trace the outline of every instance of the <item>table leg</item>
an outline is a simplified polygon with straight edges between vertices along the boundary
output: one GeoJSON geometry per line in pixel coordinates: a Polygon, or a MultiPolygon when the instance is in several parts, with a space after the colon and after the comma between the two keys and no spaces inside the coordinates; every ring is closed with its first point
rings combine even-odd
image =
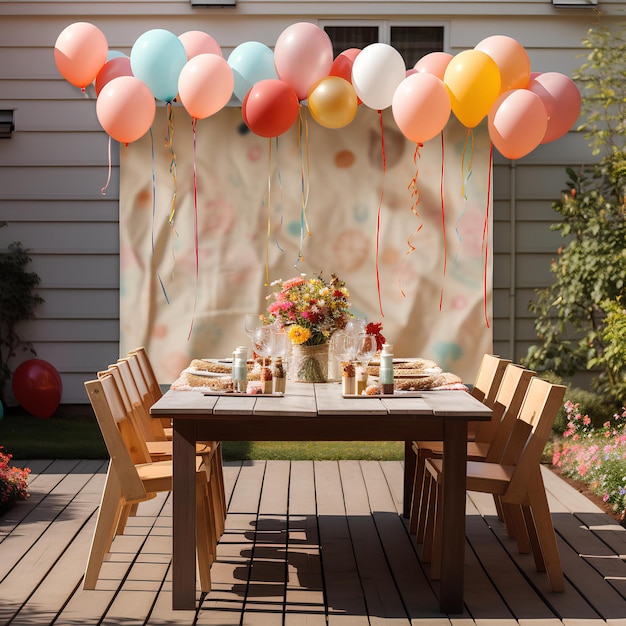
{"type": "Polygon", "coordinates": [[[445,478],[443,485],[443,512],[440,606],[442,613],[461,613],[463,609],[465,535],[466,462],[467,446],[467,422],[462,420],[450,420],[445,423],[444,436],[443,474],[445,478]]]}
{"type": "Polygon", "coordinates": [[[404,480],[403,503],[403,518],[410,518],[411,503],[413,492],[413,486],[416,463],[416,456],[412,448],[412,441],[405,441],[404,458],[404,480]]]}
{"type": "Polygon", "coordinates": [[[172,587],[172,609],[195,609],[196,595],[196,563],[195,464],[195,423],[191,420],[178,419],[173,418],[173,496],[172,587]]]}

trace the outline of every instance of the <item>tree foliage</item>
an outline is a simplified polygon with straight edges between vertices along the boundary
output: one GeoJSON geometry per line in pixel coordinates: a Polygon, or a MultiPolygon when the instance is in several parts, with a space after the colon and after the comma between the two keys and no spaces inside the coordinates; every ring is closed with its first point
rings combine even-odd
{"type": "Polygon", "coordinates": [[[539,371],[552,370],[561,376],[570,376],[579,370],[592,370],[594,374],[593,384],[598,391],[614,402],[623,402],[626,394],[626,324],[623,319],[626,302],[626,210],[624,197],[626,186],[626,156],[624,152],[626,100],[626,35],[624,31],[616,32],[599,25],[590,30],[583,43],[590,51],[585,62],[574,76],[582,91],[584,122],[579,128],[585,132],[594,154],[603,153],[598,163],[581,167],[579,171],[567,167],[567,187],[560,200],[551,205],[562,217],[562,221],[551,226],[553,230],[559,231],[567,241],[550,267],[555,281],[550,287],[539,290],[529,309],[536,313],[535,326],[538,343],[530,347],[524,361],[525,365],[539,371]]]}

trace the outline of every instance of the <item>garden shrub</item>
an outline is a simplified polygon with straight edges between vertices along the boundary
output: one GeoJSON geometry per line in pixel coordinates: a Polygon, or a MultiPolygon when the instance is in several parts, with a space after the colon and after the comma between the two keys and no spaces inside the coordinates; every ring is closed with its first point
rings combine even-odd
{"type": "Polygon", "coordinates": [[[31,473],[29,468],[20,469],[9,465],[12,455],[8,454],[2,446],[0,446],[0,515],[7,511],[16,501],[29,498],[27,477],[31,473]]]}

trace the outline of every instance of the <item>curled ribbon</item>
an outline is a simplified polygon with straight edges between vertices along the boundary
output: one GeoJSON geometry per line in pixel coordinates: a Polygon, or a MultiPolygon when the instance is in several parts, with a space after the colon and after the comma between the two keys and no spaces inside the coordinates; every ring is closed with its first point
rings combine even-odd
{"type": "Polygon", "coordinates": [[[377,215],[376,241],[375,252],[375,263],[377,290],[380,313],[383,318],[384,316],[381,295],[379,264],[379,255],[380,239],[381,221],[382,205],[384,194],[386,171],[386,156],[385,151],[384,128],[382,110],[378,110],[381,130],[381,153],[383,165],[383,173],[380,197],[377,215]]]}
{"type": "MultiPolygon", "coordinates": [[[[155,161],[154,138],[152,128],[150,128],[151,151],[152,169],[152,216],[151,237],[151,241],[153,262],[155,262],[155,232],[156,210],[156,186],[155,161]]],[[[168,305],[170,302],[166,290],[158,269],[157,269],[156,274],[164,296],[168,305]]]]}
{"type": "Polygon", "coordinates": [[[112,163],[111,160],[111,135],[108,138],[108,173],[107,180],[105,184],[101,189],[101,193],[104,197],[106,194],[106,189],[108,188],[111,178],[112,163]]]}
{"type": "Polygon", "coordinates": [[[444,293],[444,289],[447,267],[447,243],[446,234],[445,211],[444,188],[444,165],[445,161],[444,154],[445,143],[443,130],[440,134],[441,140],[441,160],[440,183],[440,190],[439,188],[441,207],[442,232],[443,244],[443,273],[442,286],[440,294],[440,298],[439,309],[442,310],[443,297],[444,293]]]}
{"type": "Polygon", "coordinates": [[[490,326],[487,309],[487,277],[488,269],[489,247],[489,212],[491,200],[492,175],[493,161],[493,143],[490,141],[489,164],[488,171],[487,194],[487,198],[485,216],[483,231],[482,248],[484,252],[483,279],[483,304],[486,327],[490,329],[490,326]]]}
{"type": "Polygon", "coordinates": [[[199,239],[198,216],[197,189],[197,169],[196,164],[197,132],[197,118],[192,118],[193,149],[193,194],[194,216],[194,236],[195,258],[195,288],[193,308],[189,331],[187,339],[189,341],[193,329],[196,311],[199,280],[199,239]]]}
{"type": "Polygon", "coordinates": [[[300,231],[300,238],[298,256],[297,260],[294,266],[297,269],[300,262],[304,260],[303,251],[303,246],[305,234],[310,237],[311,233],[306,215],[308,203],[310,187],[310,171],[309,148],[308,125],[307,120],[303,118],[302,111],[300,107],[298,118],[298,143],[301,166],[301,208],[300,231]]]}

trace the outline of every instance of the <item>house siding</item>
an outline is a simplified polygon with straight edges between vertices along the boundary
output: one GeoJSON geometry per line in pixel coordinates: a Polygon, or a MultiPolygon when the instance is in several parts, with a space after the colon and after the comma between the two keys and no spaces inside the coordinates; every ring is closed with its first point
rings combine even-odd
{"type": "MultiPolygon", "coordinates": [[[[341,2],[238,0],[236,7],[193,8],[188,1],[64,2],[45,0],[37,2],[0,2],[0,109],[15,109],[16,130],[11,139],[0,140],[0,219],[10,222],[9,228],[0,230],[0,249],[17,239],[32,252],[32,268],[41,276],[40,292],[46,302],[37,310],[37,320],[23,327],[24,336],[32,341],[39,357],[54,363],[63,378],[63,403],[85,403],[83,382],[119,356],[119,244],[118,221],[119,151],[113,142],[109,173],[108,138],[97,122],[92,89],[83,95],[60,76],[53,61],[53,47],[59,33],[70,23],[84,20],[93,22],[106,34],[110,48],[129,53],[134,41],[149,28],[166,28],[178,34],[195,28],[213,34],[227,56],[236,45],[252,39],[272,46],[283,29],[295,21],[342,22],[434,23],[446,26],[446,50],[453,54],[473,46],[488,35],[505,34],[519,40],[529,53],[533,70],[570,73],[581,64],[581,40],[595,20],[593,9],[586,8],[557,9],[548,1],[412,2],[341,2]]],[[[493,331],[495,352],[519,361],[534,340],[532,317],[527,308],[535,289],[550,284],[550,261],[562,241],[549,227],[557,217],[550,207],[565,185],[565,166],[576,166],[591,159],[589,148],[581,134],[572,131],[556,142],[541,147],[513,164],[496,154],[494,165],[494,298],[493,331]]],[[[625,16],[626,2],[601,2],[604,21],[619,21],[625,16]]]]}

